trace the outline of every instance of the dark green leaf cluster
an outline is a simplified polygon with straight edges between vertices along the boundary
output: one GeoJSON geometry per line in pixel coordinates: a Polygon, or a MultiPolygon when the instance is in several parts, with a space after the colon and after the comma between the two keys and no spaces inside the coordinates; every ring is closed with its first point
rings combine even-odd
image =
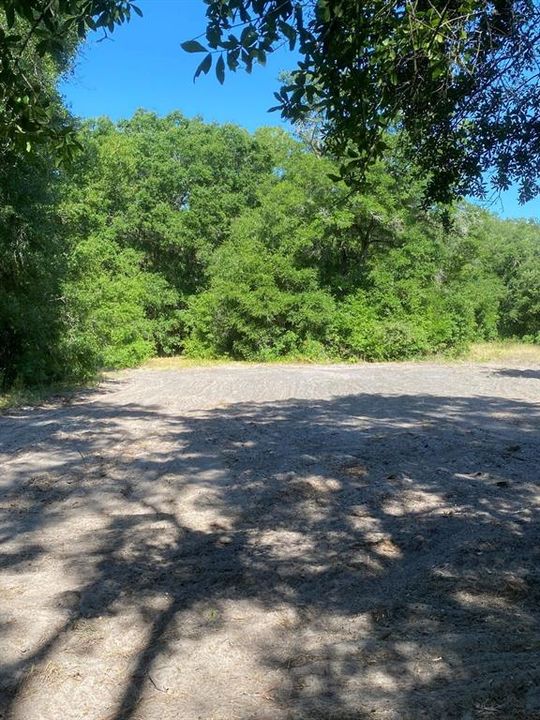
{"type": "Polygon", "coordinates": [[[55,98],[53,78],[66,69],[78,42],[84,39],[89,31],[100,30],[112,32],[116,26],[128,21],[133,11],[140,15],[141,11],[132,0],[4,0],[0,0],[0,146],[28,150],[36,143],[46,145],[60,159],[70,159],[78,147],[72,123],[55,98]]]}
{"type": "Polygon", "coordinates": [[[9,161],[0,165],[0,388],[18,383],[34,384],[63,379],[71,375],[81,378],[95,370],[97,358],[78,354],[69,337],[68,309],[66,305],[63,284],[67,274],[68,253],[58,214],[59,196],[55,173],[47,157],[41,154],[25,152],[21,157],[10,156],[9,161]]]}
{"type": "Polygon", "coordinates": [[[257,183],[271,171],[271,154],[244,130],[230,125],[219,126],[188,119],[176,112],[162,119],[140,110],[129,120],[115,125],[106,119],[87,124],[79,134],[84,152],[65,180],[62,212],[64,227],[74,247],[70,262],[71,273],[66,288],[69,302],[76,310],[79,336],[92,353],[98,353],[104,366],[115,367],[133,364],[154,354],[172,354],[182,351],[185,338],[183,311],[188,298],[202,291],[207,285],[209,262],[215,250],[228,239],[232,220],[257,202],[257,183]]]}
{"type": "Polygon", "coordinates": [[[540,101],[540,6],[537,0],[455,0],[444,2],[377,0],[316,0],[208,0],[206,46],[195,40],[184,44],[186,50],[207,53],[196,74],[210,71],[213,54],[219,54],[218,77],[222,83],[225,65],[233,71],[240,67],[251,72],[254,63],[264,63],[267,55],[284,44],[299,51],[298,66],[277,96],[276,111],[296,123],[315,109],[324,117],[324,133],[329,149],[342,159],[340,175],[352,185],[362,184],[369,166],[385,155],[387,133],[399,130],[402,145],[428,182],[424,191],[430,200],[445,201],[464,195],[484,196],[487,175],[498,190],[519,182],[523,201],[539,193],[540,131],[538,108],[540,101]]]}
{"type": "MultiPolygon", "coordinates": [[[[250,73],[255,63],[264,64],[269,54],[283,45],[299,53],[299,63],[277,95],[275,109],[297,124],[317,112],[322,119],[321,134],[328,150],[340,159],[339,177],[356,188],[366,181],[368,168],[387,153],[388,136],[399,134],[402,153],[412,159],[421,177],[429,179],[423,191],[428,201],[449,201],[464,195],[484,196],[487,183],[500,190],[519,183],[521,200],[526,200],[539,193],[540,129],[537,110],[540,102],[540,3],[536,0],[449,0],[445,2],[365,0],[206,0],[207,30],[197,39],[188,40],[181,45],[188,53],[203,53],[194,78],[214,70],[218,81],[223,84],[227,72],[242,68],[250,73]]],[[[142,11],[131,0],[0,0],[0,144],[29,149],[34,143],[45,143],[60,158],[71,159],[78,147],[69,119],[50,95],[50,72],[42,72],[44,65],[64,69],[76,45],[89,31],[102,30],[105,34],[142,11]]]]}
{"type": "Polygon", "coordinates": [[[207,124],[175,113],[163,119],[142,111],[116,126],[106,119],[87,125],[81,136],[86,155],[66,182],[62,214],[70,239],[75,242],[66,292],[79,320],[78,333],[105,365],[133,364],[148,355],[184,352],[198,356],[264,360],[282,357],[397,359],[442,352],[457,352],[475,339],[493,339],[501,334],[533,337],[537,331],[538,286],[531,285],[528,296],[516,290],[530,279],[528,267],[535,268],[540,233],[537,226],[506,223],[466,205],[454,210],[451,229],[445,229],[442,210],[423,208],[424,184],[392,154],[371,168],[361,193],[331,179],[337,168],[332,160],[316,154],[281,130],[262,129],[252,135],[236,127],[207,124]],[[523,254],[522,273],[514,274],[515,262],[496,260],[500,253],[516,253],[523,254]],[[490,252],[496,242],[501,251],[490,252]]]}

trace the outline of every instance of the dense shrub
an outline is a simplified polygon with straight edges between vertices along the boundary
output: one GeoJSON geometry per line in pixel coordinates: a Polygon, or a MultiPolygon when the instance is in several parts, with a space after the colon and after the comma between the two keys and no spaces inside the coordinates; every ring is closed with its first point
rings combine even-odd
{"type": "Polygon", "coordinates": [[[78,243],[71,257],[71,277],[65,288],[68,306],[72,315],[74,331],[81,350],[93,357],[98,365],[113,368],[135,365],[156,353],[156,337],[162,332],[163,318],[170,306],[174,306],[177,301],[176,292],[170,288],[163,277],[143,270],[144,256],[142,252],[129,248],[120,248],[115,241],[102,236],[78,243]]]}
{"type": "Polygon", "coordinates": [[[55,206],[57,202],[54,176],[46,158],[38,154],[23,156],[8,152],[0,153],[0,273],[0,387],[20,383],[24,384],[41,383],[61,378],[70,372],[68,359],[60,348],[65,329],[62,284],[66,270],[66,254],[55,206]]]}
{"type": "Polygon", "coordinates": [[[211,281],[208,290],[192,298],[185,313],[185,321],[189,334],[186,344],[186,353],[197,356],[224,355],[239,359],[265,360],[294,355],[321,355],[333,319],[334,303],[329,294],[318,288],[316,274],[313,270],[295,268],[288,257],[269,250],[258,240],[244,239],[227,243],[216,253],[210,268],[211,281]]]}

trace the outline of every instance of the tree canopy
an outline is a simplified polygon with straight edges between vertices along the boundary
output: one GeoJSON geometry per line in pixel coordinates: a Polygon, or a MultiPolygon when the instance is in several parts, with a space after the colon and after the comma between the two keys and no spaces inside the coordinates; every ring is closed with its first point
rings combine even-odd
{"type": "Polygon", "coordinates": [[[262,128],[253,133],[232,125],[210,124],[175,113],[163,118],[142,110],[117,124],[105,118],[85,122],[75,136],[80,149],[70,166],[57,170],[45,149],[12,153],[10,164],[2,164],[0,180],[0,385],[86,377],[99,368],[131,366],[153,355],[187,354],[194,356],[263,360],[282,358],[385,360],[415,357],[437,352],[457,353],[474,340],[513,336],[539,342],[540,227],[536,223],[504,221],[467,203],[453,208],[453,223],[446,229],[436,208],[423,206],[423,186],[397,162],[379,161],[369,169],[361,191],[330,179],[338,171],[334,159],[316,153],[281,129],[262,128]]]}
{"type": "MultiPolygon", "coordinates": [[[[218,80],[223,83],[227,71],[251,70],[255,63],[264,64],[268,54],[284,44],[299,54],[298,66],[278,93],[275,108],[287,119],[298,123],[314,112],[320,113],[326,149],[341,159],[340,174],[351,185],[365,180],[367,168],[386,153],[388,135],[398,133],[404,157],[413,159],[419,173],[428,178],[425,193],[428,200],[447,201],[462,195],[484,196],[487,185],[502,190],[517,182],[522,202],[539,193],[537,168],[540,162],[540,3],[536,0],[369,0],[360,3],[355,0],[206,0],[207,27],[199,38],[183,42],[185,51],[204,54],[194,76],[210,72],[213,65],[218,80]]],[[[97,28],[109,33],[141,9],[131,0],[0,0],[5,15],[0,23],[0,139],[27,146],[43,137],[54,140],[58,151],[70,155],[74,138],[70,124],[52,101],[44,63],[64,68],[77,42],[97,28]]]]}
{"type": "Polygon", "coordinates": [[[484,195],[487,174],[495,188],[504,189],[518,182],[522,201],[538,194],[538,169],[540,161],[540,5],[534,0],[403,0],[369,0],[361,3],[354,0],[208,0],[206,34],[198,40],[184,43],[186,51],[206,53],[195,74],[209,71],[213,61],[218,80],[223,81],[227,67],[231,72],[241,67],[250,72],[254,63],[264,63],[267,55],[284,43],[299,51],[299,62],[288,83],[276,94],[277,106],[285,118],[297,122],[315,108],[322,114],[328,148],[343,160],[340,173],[351,181],[364,178],[368,166],[387,151],[386,134],[400,132],[402,148],[428,178],[427,198],[446,201],[460,195],[484,195]]]}
{"type": "Polygon", "coordinates": [[[75,137],[72,123],[56,97],[55,84],[58,74],[67,68],[78,43],[91,31],[100,29],[112,32],[116,26],[129,20],[132,12],[143,14],[133,0],[0,0],[3,15],[0,20],[0,149],[21,148],[29,149],[33,143],[45,143],[56,151],[59,158],[72,155],[75,148],[75,137]]]}
{"type": "MultiPolygon", "coordinates": [[[[538,223],[504,221],[464,202],[443,207],[424,198],[449,197],[463,185],[437,184],[444,166],[437,163],[430,174],[425,166],[429,143],[418,147],[418,162],[410,162],[416,136],[399,113],[399,122],[381,118],[372,128],[378,141],[361,149],[366,125],[356,130],[351,116],[341,129],[320,103],[332,97],[307,69],[285,80],[289,88],[280,94],[283,111],[299,122],[299,141],[283,130],[262,128],[252,133],[233,125],[210,124],[175,113],[163,118],[142,110],[117,124],[106,118],[83,122],[71,119],[56,90],[57,76],[67,68],[80,36],[95,26],[109,31],[136,9],[131,2],[70,0],[4,2],[0,26],[0,218],[0,387],[89,377],[99,368],[131,366],[153,355],[183,354],[265,360],[281,357],[321,359],[401,359],[438,352],[457,353],[474,340],[513,337],[539,343],[540,231],[538,223]],[[290,89],[305,76],[304,89],[290,89]],[[70,163],[57,164],[61,155],[70,157],[70,163]],[[441,222],[448,213],[453,222],[441,222]]],[[[217,3],[211,0],[206,44],[212,48],[203,60],[201,72],[209,71],[215,58],[218,79],[223,80],[226,60],[230,69],[262,61],[281,36],[309,56],[308,36],[324,18],[322,1],[290,16],[268,14],[286,9],[267,1],[245,3],[223,0],[219,16],[217,3]],[[236,41],[209,29],[226,18],[231,27],[236,16],[241,24],[236,41]]],[[[507,149],[513,158],[509,177],[524,170],[510,139],[507,149]]],[[[353,89],[352,73],[337,71],[336,79],[353,89]]],[[[532,73],[524,94],[530,101],[534,81],[532,73]]],[[[203,46],[197,39],[186,48],[198,52],[203,46]]],[[[535,120],[528,109],[522,127],[535,120]]]]}

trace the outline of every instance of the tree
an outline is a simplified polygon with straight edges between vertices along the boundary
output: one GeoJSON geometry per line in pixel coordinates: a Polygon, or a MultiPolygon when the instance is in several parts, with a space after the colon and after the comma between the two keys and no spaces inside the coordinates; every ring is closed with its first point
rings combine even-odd
{"type": "Polygon", "coordinates": [[[151,112],[137,111],[132,118],[116,124],[105,118],[85,123],[78,136],[82,151],[65,174],[61,210],[64,227],[72,245],[69,280],[66,293],[73,314],[78,320],[78,335],[89,351],[108,366],[132,364],[151,354],[171,354],[182,350],[184,337],[180,312],[189,296],[206,288],[209,261],[215,249],[228,239],[232,220],[256,201],[256,190],[261,178],[271,172],[270,153],[245,130],[231,125],[206,124],[197,118],[189,119],[177,112],[161,118],[151,112]]]}
{"type": "MultiPolygon", "coordinates": [[[[397,180],[381,161],[369,170],[364,192],[353,191],[329,177],[337,170],[331,160],[309,151],[283,131],[268,128],[257,131],[256,137],[274,156],[273,171],[258,180],[258,204],[246,208],[231,225],[230,237],[214,253],[208,268],[208,285],[189,298],[184,316],[188,337],[184,347],[189,354],[266,360],[277,357],[399,359],[437,352],[456,351],[475,339],[495,337],[497,333],[499,299],[505,290],[486,260],[487,245],[443,228],[434,209],[421,210],[422,186],[401,175],[397,180]]],[[[490,236],[495,237],[503,223],[494,218],[490,236]]],[[[459,209],[454,225],[464,226],[459,209]]],[[[484,223],[492,217],[487,213],[482,216],[484,223]]]]}
{"type": "MultiPolygon", "coordinates": [[[[326,147],[342,160],[341,175],[351,183],[363,181],[368,167],[386,153],[388,133],[400,133],[401,147],[429,180],[425,191],[428,199],[447,201],[459,195],[485,195],[487,175],[498,190],[519,182],[522,202],[539,193],[537,170],[540,160],[540,122],[537,111],[540,100],[540,2],[534,0],[356,0],[206,0],[208,21],[205,36],[183,43],[184,50],[205,53],[194,75],[210,72],[213,62],[218,80],[223,83],[226,72],[242,67],[250,72],[254,63],[264,63],[268,54],[284,43],[299,50],[300,60],[288,83],[276,95],[283,117],[301,123],[317,109],[323,116],[326,147]]],[[[32,61],[36,55],[63,66],[78,41],[97,28],[111,33],[115,26],[129,20],[133,12],[143,14],[131,0],[0,0],[5,19],[0,30],[0,140],[27,145],[43,137],[55,140],[58,149],[70,155],[74,147],[70,124],[50,107],[50,95],[32,61]]]]}
{"type": "Polygon", "coordinates": [[[71,156],[76,148],[74,130],[69,117],[55,97],[54,89],[57,75],[66,69],[79,41],[84,39],[88,32],[99,29],[112,32],[116,25],[129,21],[132,11],[140,15],[140,9],[130,0],[0,0],[0,9],[4,11],[0,19],[0,148],[21,148],[29,150],[34,143],[46,144],[61,157],[71,156]]]}
{"type": "Polygon", "coordinates": [[[415,162],[419,172],[430,178],[425,191],[429,199],[447,201],[459,195],[485,195],[485,174],[490,174],[494,188],[503,189],[518,181],[522,202],[539,193],[537,169],[540,162],[540,121],[537,110],[540,100],[540,6],[537,0],[369,0],[315,0],[208,0],[207,21],[204,46],[198,39],[183,43],[185,51],[206,53],[194,76],[209,72],[214,60],[217,79],[223,83],[226,67],[232,72],[241,67],[250,72],[254,63],[264,64],[267,55],[285,42],[300,53],[298,67],[276,97],[283,117],[296,123],[317,108],[324,116],[326,146],[343,160],[340,173],[351,182],[364,179],[368,167],[386,152],[388,133],[400,132],[401,146],[415,162]]]}
{"type": "Polygon", "coordinates": [[[58,378],[62,373],[62,354],[58,350],[60,337],[64,329],[61,314],[61,283],[65,273],[65,256],[62,245],[62,238],[55,211],[57,189],[51,166],[43,156],[34,153],[29,157],[4,157],[0,169],[0,389],[17,381],[36,382],[58,378]]]}

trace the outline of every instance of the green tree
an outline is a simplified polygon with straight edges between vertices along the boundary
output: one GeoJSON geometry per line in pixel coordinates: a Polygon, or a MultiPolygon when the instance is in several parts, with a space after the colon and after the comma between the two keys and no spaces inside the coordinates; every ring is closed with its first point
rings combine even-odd
{"type": "MultiPolygon", "coordinates": [[[[207,27],[203,37],[182,43],[185,50],[205,54],[194,75],[210,72],[213,62],[218,80],[223,83],[226,72],[242,67],[251,72],[254,63],[264,63],[268,54],[283,43],[299,50],[300,60],[287,85],[276,96],[283,116],[296,122],[309,118],[315,108],[323,116],[327,147],[342,160],[341,173],[350,182],[364,179],[367,168],[386,153],[388,132],[400,131],[401,146],[429,181],[426,188],[428,198],[446,201],[460,195],[484,195],[486,172],[496,188],[503,189],[517,181],[523,201],[538,193],[537,169],[540,157],[536,111],[539,102],[540,6],[537,0],[448,0],[444,2],[373,0],[359,3],[354,0],[207,0],[207,27]]],[[[46,62],[64,66],[77,42],[95,28],[110,32],[141,10],[130,0],[0,0],[5,19],[0,32],[0,137],[23,146],[43,138],[67,155],[73,151],[73,136],[68,122],[51,108],[48,81],[31,61],[36,54],[46,62]]]]}
{"type": "Polygon", "coordinates": [[[244,228],[238,228],[233,239],[224,244],[215,254],[210,270],[211,277],[208,290],[192,298],[185,314],[186,324],[191,336],[185,345],[188,353],[197,356],[226,356],[238,359],[267,360],[289,356],[320,357],[325,355],[324,346],[332,320],[334,304],[330,295],[319,288],[315,270],[296,268],[287,254],[271,250],[253,236],[243,234],[244,228]]]}
{"type": "Polygon", "coordinates": [[[477,246],[481,264],[491,276],[497,278],[499,288],[498,297],[500,306],[497,321],[497,333],[503,337],[527,338],[531,340],[540,341],[540,226],[538,222],[525,220],[513,220],[501,221],[489,213],[470,209],[467,220],[466,234],[469,243],[473,243],[477,246]]]}
{"type": "Polygon", "coordinates": [[[141,15],[139,8],[130,0],[4,0],[0,0],[0,66],[0,146],[29,150],[32,144],[42,144],[55,151],[57,158],[70,158],[77,147],[74,128],[69,116],[55,100],[55,81],[57,76],[68,68],[78,43],[91,31],[99,29],[112,32],[116,26],[129,20],[133,11],[141,15]]]}
{"type": "Polygon", "coordinates": [[[264,63],[268,54],[285,42],[300,53],[298,67],[276,97],[283,117],[296,122],[310,115],[315,107],[324,117],[324,131],[329,149],[342,159],[341,173],[351,182],[364,178],[368,166],[385,154],[387,133],[399,129],[402,146],[428,181],[426,191],[429,198],[446,201],[460,195],[484,195],[486,172],[490,173],[493,185],[501,190],[518,181],[523,201],[538,193],[537,170],[540,158],[540,147],[536,109],[540,99],[540,5],[534,0],[450,0],[443,2],[372,0],[319,0],[307,3],[294,0],[208,0],[206,36],[183,44],[185,51],[206,53],[195,74],[209,73],[213,62],[218,80],[223,81],[226,69],[233,71],[240,67],[250,72],[254,63],[264,63]]]}
{"type": "Polygon", "coordinates": [[[46,144],[26,150],[4,149],[5,162],[0,172],[0,372],[3,385],[87,377],[100,367],[133,366],[151,355],[179,353],[265,360],[280,357],[399,359],[439,352],[457,352],[473,340],[515,336],[539,341],[539,264],[540,229],[537,223],[504,221],[465,202],[451,209],[451,222],[444,225],[439,207],[422,205],[423,186],[395,152],[370,167],[361,191],[333,178],[337,163],[279,129],[263,128],[252,134],[235,126],[210,124],[174,113],[164,118],[140,110],[130,119],[116,124],[105,118],[86,123],[78,133],[79,152],[68,169],[53,166],[46,144]]]}
{"type": "Polygon", "coordinates": [[[221,355],[261,359],[285,355],[331,356],[370,359],[396,359],[464,348],[471,340],[496,336],[503,285],[486,260],[485,247],[465,231],[469,205],[457,211],[453,229],[446,231],[437,210],[423,211],[421,204],[422,187],[396,166],[379,163],[370,170],[364,192],[352,192],[343,184],[330,180],[335,164],[306,150],[283,132],[266,129],[257,132],[258,141],[267,147],[273,158],[273,170],[259,182],[258,203],[246,209],[232,225],[230,240],[217,250],[209,269],[209,289],[191,298],[185,318],[190,337],[186,344],[190,354],[221,355]]]}
{"type": "Polygon", "coordinates": [[[58,74],[68,60],[68,51],[40,57],[36,51],[37,36],[22,35],[30,29],[28,20],[16,19],[5,5],[5,17],[0,16],[0,387],[17,383],[39,383],[70,376],[78,362],[63,339],[66,335],[66,319],[63,292],[63,282],[67,268],[68,247],[58,213],[59,175],[52,157],[52,146],[46,139],[52,132],[59,140],[68,122],[68,116],[59,98],[55,85],[58,74]],[[35,111],[50,128],[39,143],[34,143],[32,99],[21,87],[16,93],[13,83],[39,85],[39,107],[35,111]],[[16,55],[15,46],[19,42],[20,57],[16,55]]]}
{"type": "Polygon", "coordinates": [[[270,171],[270,155],[245,130],[229,125],[204,124],[200,119],[188,120],[178,112],[161,119],[154,114],[139,111],[129,120],[114,124],[105,119],[89,123],[78,136],[84,151],[64,183],[63,218],[68,233],[75,246],[75,259],[71,262],[73,280],[70,284],[70,296],[79,309],[85,337],[89,340],[94,336],[96,347],[108,348],[104,357],[107,364],[135,363],[139,356],[153,353],[168,354],[182,350],[184,334],[180,312],[191,295],[204,289],[207,282],[207,267],[214,250],[228,239],[232,220],[255,202],[255,189],[261,176],[270,171]],[[109,314],[112,324],[125,325],[125,334],[112,337],[104,319],[109,314]],[[92,296],[92,288],[96,282],[102,289],[92,296]],[[129,302],[129,312],[122,298],[129,302]]]}
{"type": "Polygon", "coordinates": [[[63,329],[61,314],[62,279],[65,271],[66,258],[54,210],[55,198],[55,182],[47,158],[36,154],[21,158],[16,155],[4,153],[3,162],[0,166],[0,387],[19,381],[24,383],[41,382],[64,375],[63,359],[59,350],[60,339],[63,329]]]}

